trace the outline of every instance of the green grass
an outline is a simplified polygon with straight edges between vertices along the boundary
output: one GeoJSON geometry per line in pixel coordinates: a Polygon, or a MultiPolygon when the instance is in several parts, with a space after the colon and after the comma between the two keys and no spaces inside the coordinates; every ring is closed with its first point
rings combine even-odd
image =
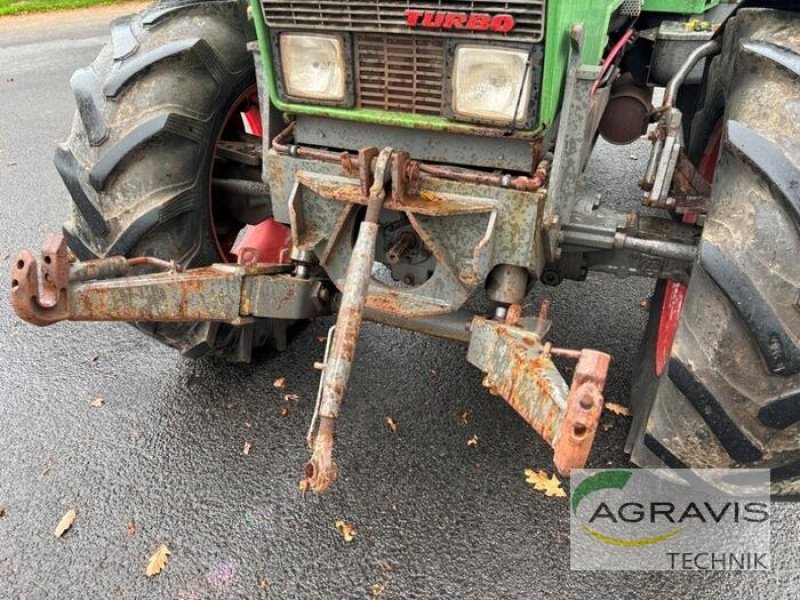
{"type": "Polygon", "coordinates": [[[72,9],[98,5],[114,4],[131,0],[0,0],[0,16],[12,15],[53,10],[72,9]]]}

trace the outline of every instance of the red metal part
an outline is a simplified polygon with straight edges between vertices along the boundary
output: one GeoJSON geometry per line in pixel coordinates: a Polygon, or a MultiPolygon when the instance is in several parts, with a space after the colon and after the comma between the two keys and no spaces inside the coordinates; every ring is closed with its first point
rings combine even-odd
{"type": "Polygon", "coordinates": [[[258,104],[251,104],[251,106],[245,111],[241,113],[245,126],[246,132],[257,137],[263,137],[263,131],[260,110],[258,104]]]}
{"type": "Polygon", "coordinates": [[[679,322],[688,286],[684,283],[672,281],[667,281],[663,301],[656,344],[655,371],[658,377],[662,376],[666,368],[679,322]]]}
{"type": "Polygon", "coordinates": [[[238,264],[285,264],[290,262],[289,252],[292,244],[291,228],[270,218],[254,226],[248,226],[241,240],[232,248],[231,252],[238,257],[238,264]]]}
{"type": "Polygon", "coordinates": [[[562,475],[568,476],[573,469],[585,467],[595,437],[603,405],[603,392],[611,359],[608,354],[593,350],[584,349],[580,353],[580,357],[576,366],[567,401],[567,408],[554,444],[554,464],[562,475]]]}
{"type": "MultiPolygon", "coordinates": [[[[688,285],[682,282],[668,281],[665,288],[656,343],[655,370],[657,376],[661,377],[665,372],[679,323],[680,317],[688,289],[688,285]]],[[[712,184],[721,146],[723,128],[721,119],[713,130],[697,169],[708,183],[712,184]]],[[[682,218],[684,223],[695,223],[698,215],[692,214],[684,214],[682,218]]]]}
{"type": "Polygon", "coordinates": [[[47,325],[68,318],[69,308],[67,300],[67,289],[69,282],[69,261],[66,243],[63,236],[49,233],[42,247],[42,281],[39,280],[39,270],[36,258],[27,250],[21,251],[17,256],[11,270],[11,303],[16,314],[24,320],[39,326],[47,325]]]}

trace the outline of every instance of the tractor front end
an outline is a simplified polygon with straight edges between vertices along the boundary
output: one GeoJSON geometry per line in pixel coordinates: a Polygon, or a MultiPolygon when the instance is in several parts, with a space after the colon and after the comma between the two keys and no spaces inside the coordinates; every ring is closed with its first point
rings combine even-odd
{"type": "MultiPolygon", "coordinates": [[[[488,391],[505,399],[553,448],[556,468],[564,475],[586,463],[597,428],[610,356],[599,351],[556,348],[549,341],[548,302],[526,316],[523,302],[532,287],[585,278],[589,270],[666,280],[685,288],[696,260],[710,185],[686,151],[679,91],[700,88],[704,63],[721,51],[714,31],[735,9],[678,0],[647,3],[618,0],[449,1],[427,2],[256,0],[245,3],[163,2],[118,30],[108,58],[73,78],[81,117],[56,162],[76,204],[63,236],[48,239],[40,263],[27,251],[19,255],[12,277],[12,300],[19,316],[40,325],[63,320],[126,320],[191,356],[213,353],[244,361],[258,345],[285,346],[292,322],[336,313],[321,369],[319,393],[307,438],[312,454],[305,474],[312,489],[324,491],[337,475],[332,442],[364,319],[446,338],[467,345],[467,360],[483,372],[488,391]],[[642,179],[644,204],[672,214],[617,213],[603,209],[582,174],[599,133],[614,143],[629,143],[642,136],[653,121],[653,157],[642,179]],[[167,67],[169,58],[184,62],[195,83],[173,92],[188,109],[132,124],[119,116],[135,94],[128,84],[167,67]],[[554,356],[576,361],[572,383],[565,382],[553,363],[554,356]],[[146,48],[126,54],[120,46],[128,32],[146,48]],[[662,107],[651,106],[653,86],[669,84],[662,107]],[[469,308],[479,296],[493,307],[479,314],[469,308]],[[691,13],[710,19],[709,28],[688,24],[691,13]],[[125,203],[132,189],[151,200],[125,203]],[[91,101],[100,93],[116,110],[91,101]],[[142,168],[171,176],[152,175],[143,183],[142,168]],[[191,33],[194,26],[209,29],[206,38],[191,33]]],[[[156,85],[149,101],[171,106],[156,85]]],[[[662,346],[674,338],[678,318],[659,341],[662,346]]]]}

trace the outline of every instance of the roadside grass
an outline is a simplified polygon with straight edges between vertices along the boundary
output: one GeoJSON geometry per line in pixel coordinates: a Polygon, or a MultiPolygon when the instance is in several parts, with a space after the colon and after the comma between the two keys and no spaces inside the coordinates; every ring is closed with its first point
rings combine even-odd
{"type": "Polygon", "coordinates": [[[114,4],[131,1],[133,0],[0,0],[0,16],[14,15],[18,14],[56,10],[72,9],[98,5],[103,5],[114,4]]]}

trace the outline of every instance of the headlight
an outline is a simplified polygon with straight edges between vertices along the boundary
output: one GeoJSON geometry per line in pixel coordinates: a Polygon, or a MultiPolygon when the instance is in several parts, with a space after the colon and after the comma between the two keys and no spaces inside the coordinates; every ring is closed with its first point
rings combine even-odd
{"type": "Polygon", "coordinates": [[[345,100],[346,88],[344,45],[342,38],[334,35],[314,35],[285,33],[280,36],[280,48],[283,78],[286,92],[291,97],[334,102],[341,102],[345,100]]]}
{"type": "Polygon", "coordinates": [[[527,119],[530,101],[532,73],[527,65],[529,53],[525,50],[509,48],[499,48],[459,45],[455,53],[452,81],[452,108],[456,117],[508,125],[524,125],[527,119]]]}

